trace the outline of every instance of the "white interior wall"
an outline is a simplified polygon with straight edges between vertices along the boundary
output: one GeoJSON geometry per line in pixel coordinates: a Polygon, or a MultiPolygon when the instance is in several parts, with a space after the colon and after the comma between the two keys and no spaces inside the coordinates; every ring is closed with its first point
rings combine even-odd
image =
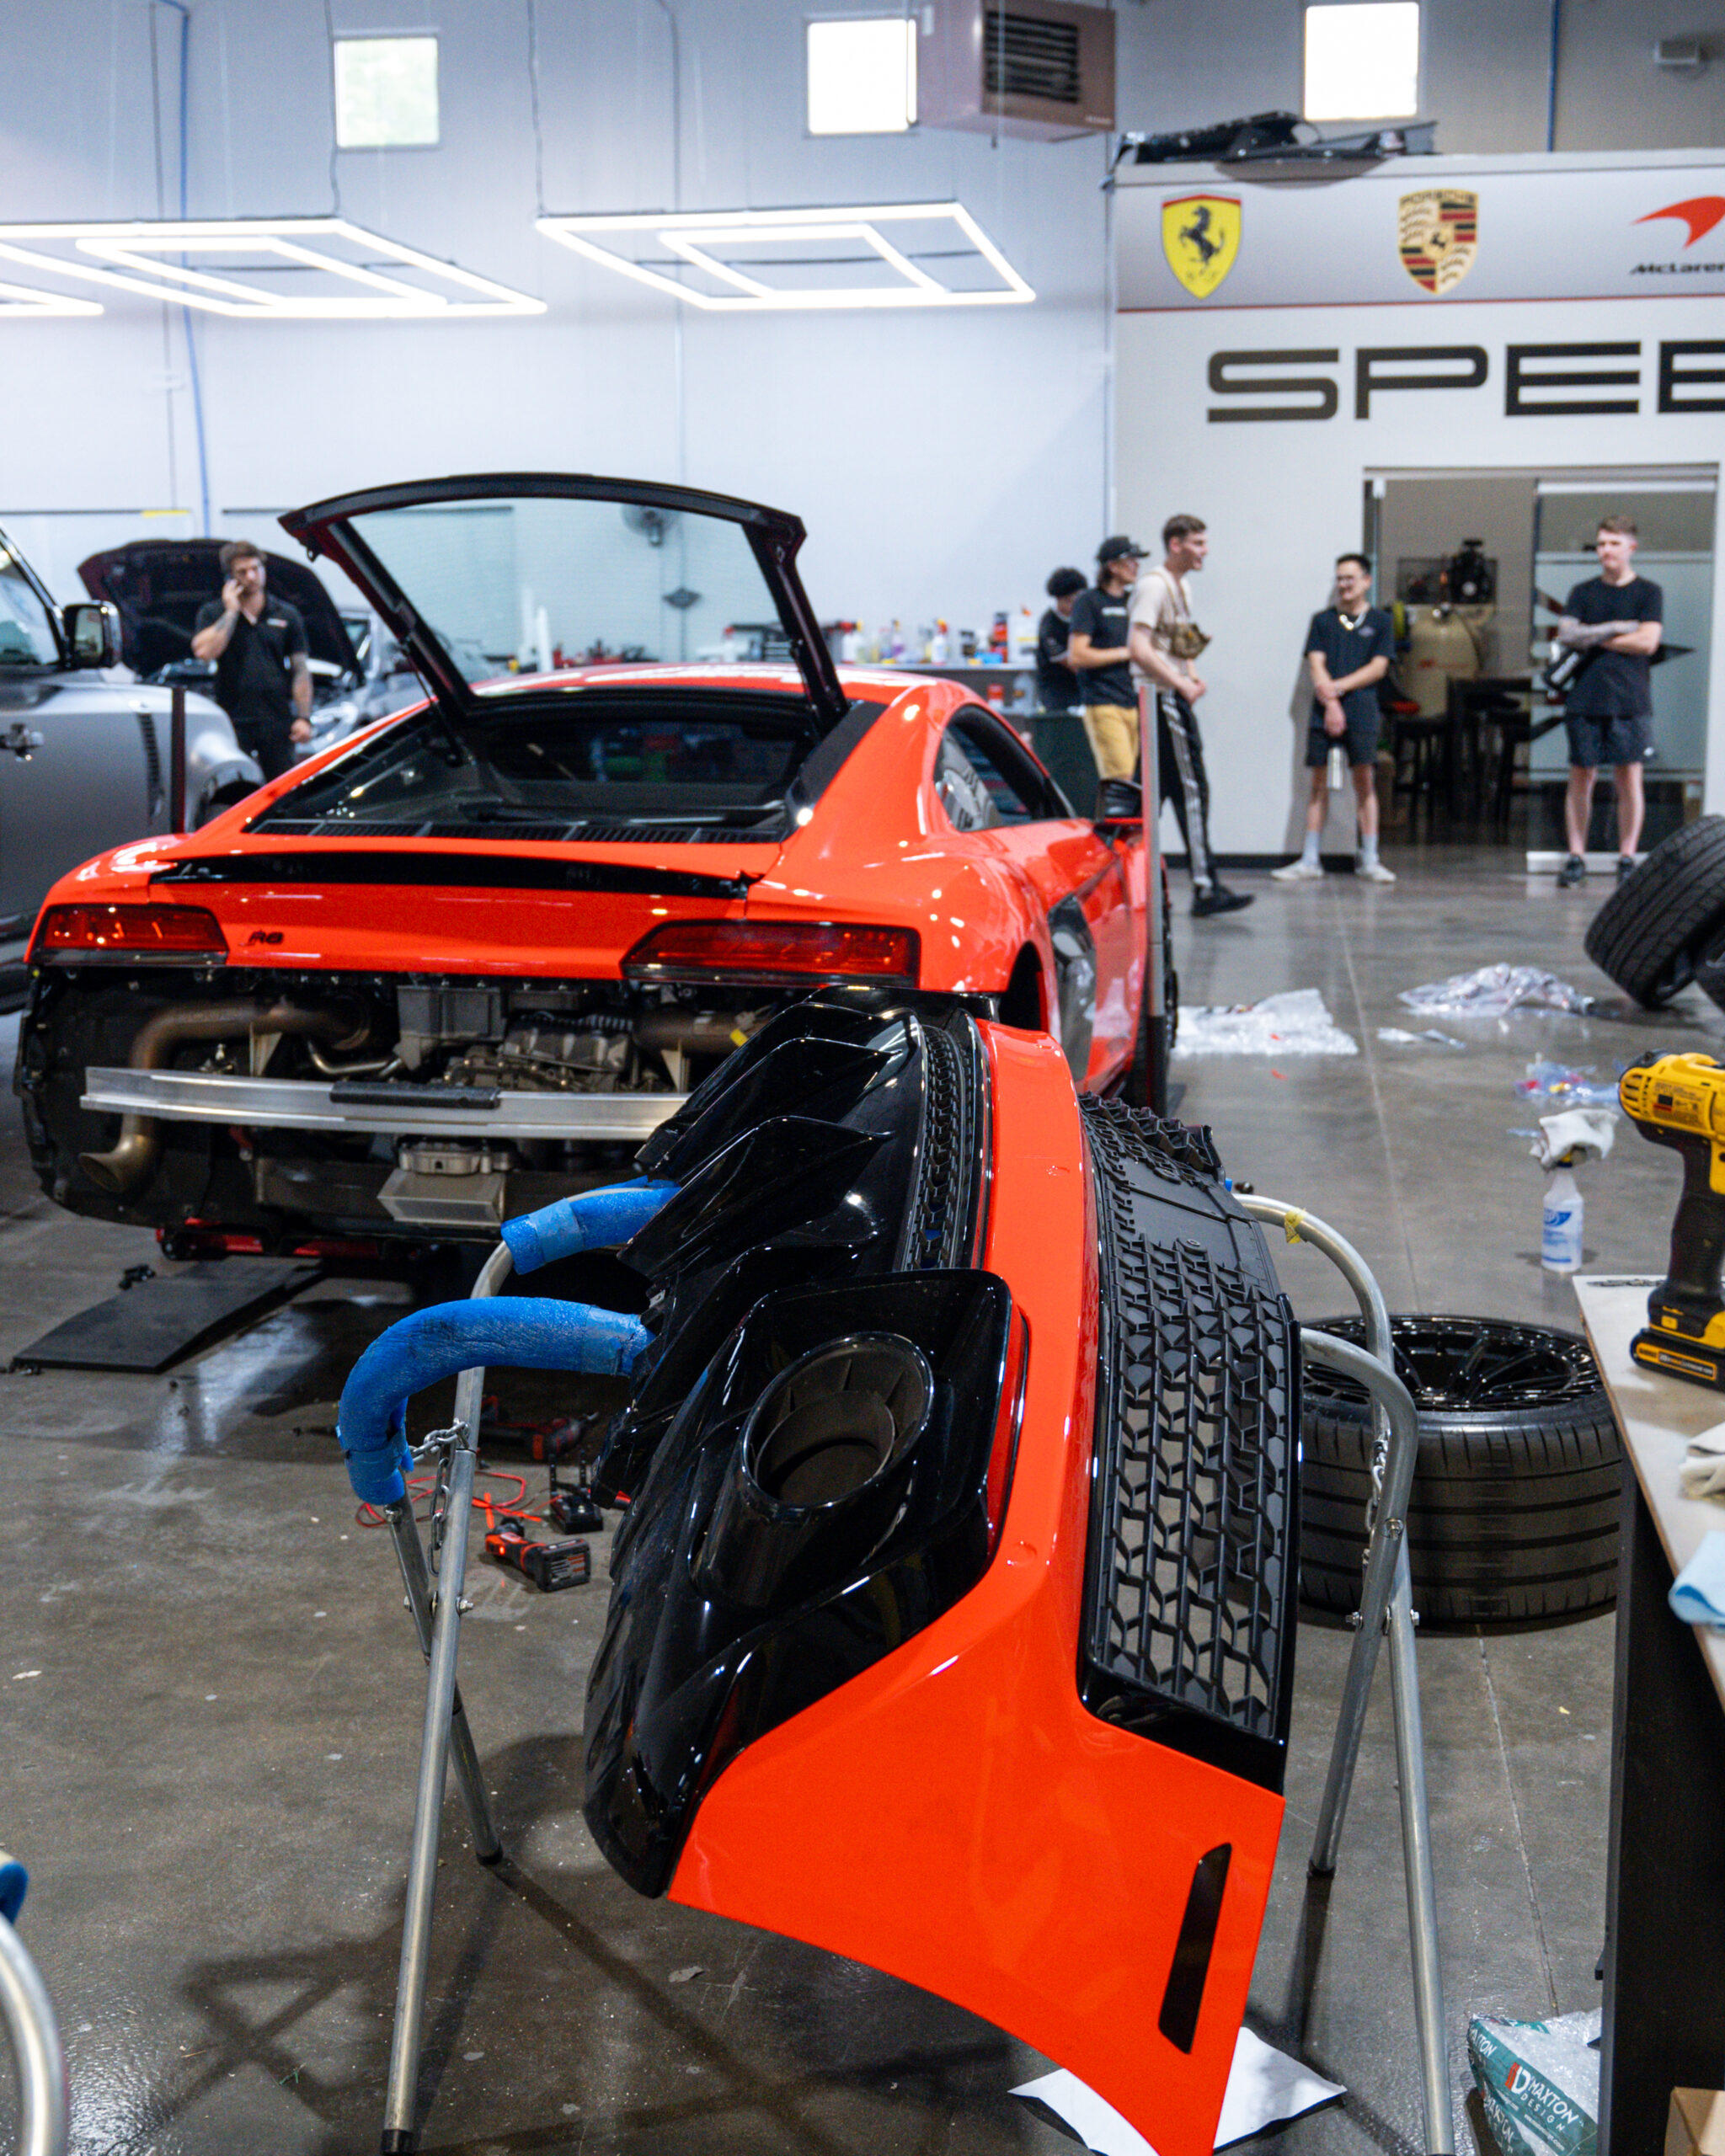
{"type": "MultiPolygon", "coordinates": [[[[259,511],[393,477],[511,465],[615,470],[733,489],[798,510],[811,528],[805,571],[823,612],[984,626],[996,607],[1033,600],[1053,563],[1087,558],[1108,511],[1108,286],[1102,143],[1039,144],[924,129],[907,137],[812,141],[802,132],[804,13],[880,12],[878,0],[537,0],[542,148],[532,131],[527,0],[330,0],[337,30],[439,29],[444,140],[437,150],[332,154],[329,68],[323,0],[193,0],[188,206],[194,216],[323,212],[339,203],[353,219],[544,297],[542,318],[447,325],[267,325],[197,318],[212,528],[259,530],[259,511]],[[729,207],[955,197],[966,202],[1039,292],[1035,306],[995,311],[716,319],[689,312],[681,323],[684,426],[678,430],[676,307],[570,256],[532,232],[539,166],[552,211],[729,207]],[[671,22],[681,48],[674,131],[671,22]]],[[[149,530],[192,528],[200,494],[182,318],[116,293],[100,322],[1,320],[11,422],[0,464],[0,510],[63,595],[83,554],[149,530]],[[191,510],[166,524],[139,511],[191,510]]],[[[177,14],[155,0],[12,0],[0,84],[0,196],[11,219],[169,215],[178,208],[177,14]]],[[[1725,0],[1563,0],[1558,144],[1562,148],[1725,141],[1725,0]],[[1712,35],[1722,56],[1697,77],[1658,75],[1650,57],[1656,30],[1712,35]]],[[[1299,103],[1300,0],[1121,0],[1119,114],[1123,126],[1171,125],[1299,103]]],[[[1542,144],[1551,13],[1544,1],[1428,0],[1424,100],[1446,149],[1511,149],[1542,144]]]]}
{"type": "MultiPolygon", "coordinates": [[[[804,575],[823,614],[986,626],[995,608],[1031,602],[1055,562],[1088,559],[1103,528],[1108,323],[1103,147],[1092,139],[1050,145],[928,131],[899,138],[812,140],[803,133],[803,9],[778,0],[677,0],[681,156],[674,159],[670,23],[653,0],[538,0],[544,207],[566,212],[665,207],[727,207],[960,199],[1038,291],[1025,308],[719,318],[686,311],[540,238],[525,0],[428,9],[417,0],[334,0],[337,29],[440,29],[443,142],[438,150],[344,153],[334,159],[342,211],[356,221],[544,298],[543,318],[443,324],[254,323],[196,318],[213,529],[270,535],[255,512],[356,486],[441,472],[516,467],[614,471],[731,490],[797,510],[810,528],[804,575]]],[[[100,321],[3,321],[13,429],[0,471],[0,514],[63,596],[84,553],[145,531],[195,526],[199,487],[182,319],[151,302],[113,293],[100,321]],[[26,511],[191,510],[176,523],[26,511]]],[[[0,195],[9,218],[146,216],[177,211],[177,17],[156,6],[163,185],[158,189],[148,0],[22,2],[8,11],[8,66],[0,82],[0,195]]],[[[191,215],[325,214],[333,207],[328,51],[322,0],[194,0],[188,201],[191,215]]]]}

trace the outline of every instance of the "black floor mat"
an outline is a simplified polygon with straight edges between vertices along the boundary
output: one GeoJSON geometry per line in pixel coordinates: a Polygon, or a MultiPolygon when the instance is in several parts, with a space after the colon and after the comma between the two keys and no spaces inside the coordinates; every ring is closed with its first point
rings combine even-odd
{"type": "Polygon", "coordinates": [[[232,1335],[318,1278],[324,1268],[314,1262],[244,1258],[194,1262],[169,1277],[142,1281],[54,1327],[14,1357],[11,1368],[97,1369],[145,1373],[158,1373],[190,1353],[232,1335]]]}

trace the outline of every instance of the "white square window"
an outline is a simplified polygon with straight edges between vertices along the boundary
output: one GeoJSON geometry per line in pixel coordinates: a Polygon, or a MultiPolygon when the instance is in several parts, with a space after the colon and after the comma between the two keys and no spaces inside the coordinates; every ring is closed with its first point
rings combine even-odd
{"type": "Polygon", "coordinates": [[[1418,111],[1420,6],[1418,0],[1355,0],[1354,4],[1308,5],[1305,12],[1305,117],[1311,120],[1391,119],[1412,116],[1418,111]]]}
{"type": "Polygon", "coordinates": [[[335,119],[337,147],[344,149],[435,146],[439,142],[438,39],[433,34],[337,38],[334,46],[335,119]]]}
{"type": "Polygon", "coordinates": [[[812,135],[852,135],[905,131],[916,119],[916,24],[915,19],[895,15],[809,21],[806,25],[808,131],[812,135]]]}

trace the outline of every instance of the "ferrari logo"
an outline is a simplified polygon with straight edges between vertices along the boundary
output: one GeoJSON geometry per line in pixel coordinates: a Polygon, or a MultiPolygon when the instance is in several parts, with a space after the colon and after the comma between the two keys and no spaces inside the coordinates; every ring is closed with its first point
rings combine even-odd
{"type": "Polygon", "coordinates": [[[1472,264],[1477,248],[1478,197],[1470,191],[1446,188],[1417,191],[1400,197],[1398,234],[1400,259],[1409,276],[1425,291],[1441,297],[1464,279],[1472,264]]]}
{"type": "Polygon", "coordinates": [[[1164,202],[1162,209],[1162,240],[1166,258],[1177,279],[1195,298],[1206,298],[1220,286],[1235,263],[1241,238],[1242,211],[1239,199],[1199,194],[1164,202]]]}

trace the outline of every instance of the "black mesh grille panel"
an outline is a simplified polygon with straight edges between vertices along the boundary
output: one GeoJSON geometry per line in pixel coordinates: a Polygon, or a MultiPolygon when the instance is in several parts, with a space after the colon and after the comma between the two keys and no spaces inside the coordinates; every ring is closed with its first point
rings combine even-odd
{"type": "Polygon", "coordinates": [[[1080,35],[1076,24],[1042,20],[1008,10],[990,9],[985,11],[985,89],[991,97],[1026,97],[1077,106],[1081,102],[1080,35]]]}
{"type": "Polygon", "coordinates": [[[968,1021],[962,1041],[937,1027],[924,1027],[925,1102],[918,1155],[916,1195],[906,1218],[901,1264],[907,1270],[944,1268],[970,1263],[975,1232],[974,1201],[981,1151],[978,1118],[980,1113],[977,1066],[980,1051],[968,1021]]]}
{"type": "MultiPolygon", "coordinates": [[[[1297,1518],[1294,1485],[1299,1392],[1296,1334],[1255,1227],[1233,1208],[1213,1178],[1170,1154],[1214,1152],[1174,1137],[1178,1128],[1110,1104],[1085,1104],[1098,1214],[1101,1298],[1096,1482],[1087,1579],[1087,1651],[1093,1705],[1109,1718],[1151,1726],[1172,1710],[1279,1748],[1284,1729],[1297,1518]]],[[[1234,1756],[1219,1763],[1252,1771],[1234,1756]]]]}

